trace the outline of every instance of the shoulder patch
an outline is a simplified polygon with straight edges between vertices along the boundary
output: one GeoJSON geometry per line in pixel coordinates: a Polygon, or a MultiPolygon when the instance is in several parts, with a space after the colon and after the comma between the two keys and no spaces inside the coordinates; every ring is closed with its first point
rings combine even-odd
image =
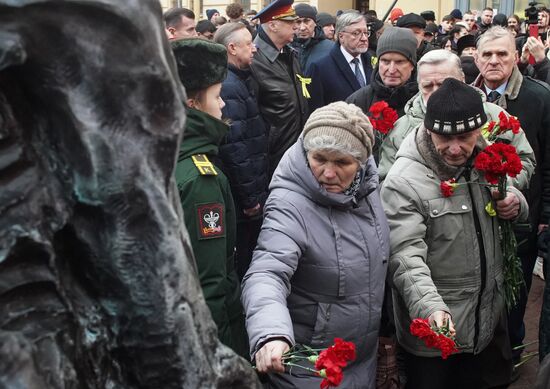
{"type": "Polygon", "coordinates": [[[213,165],[209,160],[207,156],[203,154],[197,154],[192,156],[192,158],[193,162],[201,175],[217,175],[217,173],[213,165]]]}
{"type": "Polygon", "coordinates": [[[225,236],[225,208],[223,203],[209,203],[207,204],[197,204],[196,208],[198,224],[198,234],[199,240],[223,237],[225,236]]]}

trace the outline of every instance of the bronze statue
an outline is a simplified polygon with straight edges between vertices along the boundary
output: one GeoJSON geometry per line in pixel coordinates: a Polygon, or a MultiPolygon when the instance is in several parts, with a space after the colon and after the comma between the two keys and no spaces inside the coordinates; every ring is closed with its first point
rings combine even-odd
{"type": "Polygon", "coordinates": [[[213,322],[201,294],[173,180],[173,170],[185,120],[184,97],[161,20],[161,10],[158,0],[0,0],[0,388],[158,388],[257,388],[255,375],[248,363],[218,342],[213,322]]]}

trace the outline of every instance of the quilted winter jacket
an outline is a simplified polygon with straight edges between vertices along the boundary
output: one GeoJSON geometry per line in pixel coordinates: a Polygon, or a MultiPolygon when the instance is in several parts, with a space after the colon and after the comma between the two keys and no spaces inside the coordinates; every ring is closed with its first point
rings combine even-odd
{"type": "MultiPolygon", "coordinates": [[[[467,181],[463,175],[456,181],[465,184],[458,187],[451,197],[443,197],[440,188],[440,181],[459,175],[455,173],[444,176],[441,172],[444,165],[435,151],[421,154],[418,145],[423,143],[428,150],[431,142],[423,126],[407,137],[397,155],[397,159],[383,183],[381,196],[391,230],[390,241],[391,251],[389,271],[389,277],[393,290],[393,301],[398,341],[409,352],[419,356],[432,357],[439,355],[437,350],[427,348],[421,340],[411,335],[409,331],[411,320],[417,318],[427,318],[434,312],[440,310],[450,312],[457,332],[456,341],[461,347],[461,352],[479,354],[489,343],[504,307],[503,281],[503,265],[498,232],[498,218],[489,216],[485,208],[492,198],[489,189],[476,183],[485,181],[473,168],[467,181]],[[480,222],[477,229],[474,212],[480,222]]],[[[516,220],[527,220],[528,206],[522,194],[513,187],[509,187],[520,199],[520,214],[516,220]]]]}
{"type": "MultiPolygon", "coordinates": [[[[354,342],[357,348],[357,360],[346,367],[341,389],[375,388],[377,340],[389,249],[389,231],[379,197],[377,173],[372,156],[366,166],[364,179],[355,197],[342,194],[327,193],[318,183],[307,164],[301,137],[282,159],[270,185],[271,192],[265,207],[265,218],[250,268],[244,278],[242,300],[244,306],[252,356],[270,338],[284,338],[291,344],[300,343],[316,348],[324,348],[332,344],[336,336],[354,342]]],[[[318,389],[321,378],[295,368],[291,375],[270,374],[271,387],[282,388],[318,389]]]]}
{"type": "MultiPolygon", "coordinates": [[[[397,152],[407,135],[420,126],[423,122],[427,110],[420,93],[419,93],[409,101],[405,108],[405,115],[396,122],[394,127],[388,134],[382,143],[380,154],[379,169],[380,178],[384,180],[388,172],[395,161],[397,152]]],[[[520,190],[527,188],[536,166],[535,156],[523,130],[518,134],[514,135],[513,133],[509,132],[502,136],[503,139],[509,140],[511,144],[515,146],[522,161],[523,167],[522,172],[511,180],[513,185],[520,190]]],[[[495,104],[487,102],[485,94],[479,89],[484,105],[484,109],[489,121],[493,120],[498,121],[498,115],[504,110],[495,104]]]]}
{"type": "Polygon", "coordinates": [[[230,129],[220,146],[219,155],[222,162],[222,169],[229,179],[233,195],[238,211],[238,217],[244,217],[241,210],[254,207],[259,203],[263,205],[267,197],[268,191],[268,138],[266,125],[259,113],[256,90],[250,71],[238,69],[229,64],[227,77],[222,84],[221,96],[226,105],[222,110],[224,118],[230,119],[230,129]]]}

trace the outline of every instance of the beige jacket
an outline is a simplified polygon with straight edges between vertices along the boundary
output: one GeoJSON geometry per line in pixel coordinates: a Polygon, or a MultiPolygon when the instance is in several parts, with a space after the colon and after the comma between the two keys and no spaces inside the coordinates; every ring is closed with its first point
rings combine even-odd
{"type": "MultiPolygon", "coordinates": [[[[460,186],[452,197],[444,198],[441,193],[439,182],[468,172],[445,164],[436,152],[426,129],[422,126],[404,140],[396,159],[383,184],[381,196],[390,227],[390,249],[389,272],[393,293],[394,308],[398,340],[408,352],[421,356],[438,356],[438,351],[426,348],[420,340],[410,335],[409,328],[412,318],[427,318],[435,311],[442,310],[450,313],[457,332],[457,340],[463,352],[478,354],[485,348],[492,338],[494,329],[504,308],[503,283],[503,266],[498,233],[498,220],[487,213],[484,206],[491,201],[490,190],[485,186],[479,186],[477,182],[484,183],[483,179],[472,169],[469,180],[475,184],[460,186]],[[475,217],[479,220],[480,228],[476,229],[475,217]],[[481,237],[477,239],[477,229],[481,237]]],[[[523,196],[517,189],[509,187],[521,200],[519,220],[527,218],[528,206],[523,196]]],[[[463,176],[457,180],[462,183],[467,181],[463,176]]]]}

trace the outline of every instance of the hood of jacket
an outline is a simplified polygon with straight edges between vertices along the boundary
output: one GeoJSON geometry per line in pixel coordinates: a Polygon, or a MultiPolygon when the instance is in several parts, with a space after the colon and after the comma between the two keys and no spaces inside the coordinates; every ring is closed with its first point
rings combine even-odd
{"type": "Polygon", "coordinates": [[[191,108],[187,108],[187,114],[186,125],[178,157],[178,162],[195,154],[205,154],[213,156],[217,155],[219,146],[222,141],[229,130],[229,126],[223,122],[204,112],[191,108]]]}
{"type": "Polygon", "coordinates": [[[330,206],[340,208],[350,208],[356,205],[359,200],[367,196],[378,187],[379,180],[373,157],[371,156],[364,167],[362,167],[362,179],[358,190],[355,196],[341,193],[335,193],[327,192],[318,182],[311,170],[307,162],[306,152],[303,147],[303,139],[301,136],[296,143],[288,150],[281,160],[273,176],[270,186],[270,191],[276,189],[284,189],[299,193],[317,203],[323,206],[330,206]]]}

